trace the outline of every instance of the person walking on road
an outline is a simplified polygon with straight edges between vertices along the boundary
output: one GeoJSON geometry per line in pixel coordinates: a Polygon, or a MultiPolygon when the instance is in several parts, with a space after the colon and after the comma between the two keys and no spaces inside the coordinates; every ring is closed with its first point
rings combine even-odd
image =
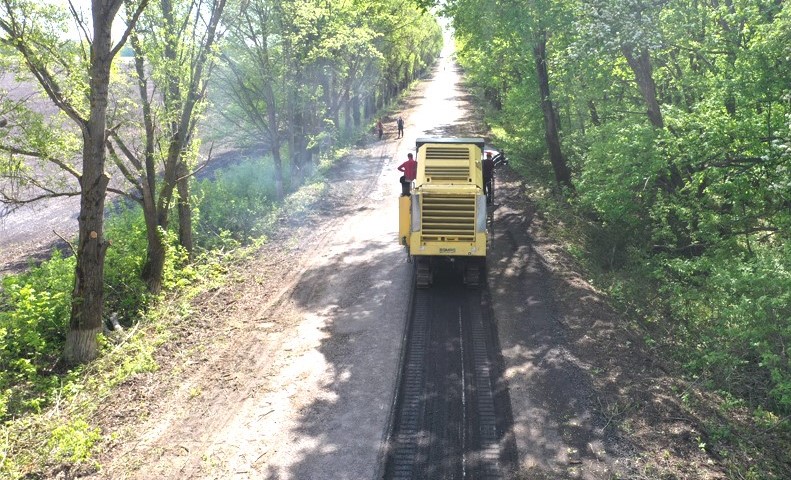
{"type": "Polygon", "coordinates": [[[376,128],[378,133],[378,137],[380,141],[383,137],[383,125],[381,119],[379,119],[376,124],[376,128]]]}
{"type": "Polygon", "coordinates": [[[402,190],[402,196],[409,196],[410,189],[412,181],[416,178],[417,168],[417,162],[414,158],[412,153],[407,153],[407,160],[397,167],[398,171],[404,172],[400,179],[402,190]]]}
{"type": "Polygon", "coordinates": [[[403,118],[400,116],[396,120],[398,133],[398,138],[402,138],[404,134],[404,122],[403,118]]]}

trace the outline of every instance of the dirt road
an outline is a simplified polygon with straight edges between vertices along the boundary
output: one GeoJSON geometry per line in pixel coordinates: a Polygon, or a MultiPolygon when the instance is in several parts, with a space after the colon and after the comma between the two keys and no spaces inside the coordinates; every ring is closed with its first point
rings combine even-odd
{"type": "MultiPolygon", "coordinates": [[[[282,231],[251,260],[232,274],[234,281],[194,302],[194,314],[158,353],[159,371],[137,376],[120,387],[98,419],[108,440],[99,459],[103,468],[87,476],[106,479],[371,479],[383,476],[384,442],[390,423],[410,285],[410,268],[397,241],[398,173],[395,169],[420,135],[478,135],[476,116],[459,86],[458,69],[445,56],[431,79],[420,84],[400,110],[406,121],[406,138],[395,139],[395,121],[386,123],[386,138],[354,151],[331,171],[332,184],[321,206],[304,217],[285,220],[282,231]]],[[[598,293],[583,281],[555,243],[543,233],[541,219],[522,191],[520,178],[504,170],[498,183],[494,246],[490,260],[489,288],[513,410],[514,428],[509,434],[519,450],[516,478],[642,478],[658,478],[664,473],[681,476],[666,478],[722,478],[717,462],[698,447],[700,421],[683,411],[673,391],[675,381],[666,377],[608,308],[598,293]]]]}

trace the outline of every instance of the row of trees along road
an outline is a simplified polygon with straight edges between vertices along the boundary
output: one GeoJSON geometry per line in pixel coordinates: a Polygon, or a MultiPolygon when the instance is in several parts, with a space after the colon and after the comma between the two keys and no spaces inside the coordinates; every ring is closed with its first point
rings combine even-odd
{"type": "Polygon", "coordinates": [[[791,246],[791,5],[777,0],[710,0],[700,1],[590,0],[521,2],[510,0],[453,0],[441,3],[452,20],[468,77],[492,106],[491,120],[513,155],[536,173],[552,172],[550,179],[592,224],[590,250],[611,279],[621,270],[638,271],[658,288],[639,291],[637,284],[614,282],[615,290],[661,306],[664,341],[682,346],[680,356],[695,375],[704,375],[718,388],[787,413],[791,410],[791,358],[786,347],[791,343],[791,246]]]}
{"type": "Polygon", "coordinates": [[[106,194],[111,191],[141,204],[147,231],[147,255],[140,273],[152,294],[162,290],[166,246],[164,238],[173,212],[177,213],[179,243],[190,252],[193,247],[189,182],[211,154],[201,154],[201,120],[218,118],[230,143],[267,146],[274,162],[278,198],[284,196],[283,167],[290,164],[292,181],[308,172],[315,151],[335,144],[342,134],[358,129],[428,67],[441,50],[442,34],[436,20],[409,3],[394,0],[303,2],[268,0],[92,0],[90,10],[82,11],[79,2],[68,2],[68,8],[27,0],[0,0],[0,64],[25,84],[36,83],[43,94],[16,95],[0,89],[0,135],[2,202],[11,208],[46,198],[80,196],[79,236],[75,252],[77,260],[71,312],[64,355],[68,363],[81,363],[96,357],[104,305],[103,262],[110,242],[102,236],[106,194]]]}

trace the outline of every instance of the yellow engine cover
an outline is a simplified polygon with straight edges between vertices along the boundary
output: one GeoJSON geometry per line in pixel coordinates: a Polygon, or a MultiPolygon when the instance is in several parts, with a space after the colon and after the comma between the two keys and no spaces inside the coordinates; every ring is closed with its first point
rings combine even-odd
{"type": "Polygon", "coordinates": [[[481,159],[484,147],[483,138],[423,138],[417,140],[417,176],[410,196],[402,196],[399,200],[399,243],[405,246],[411,255],[451,257],[485,257],[487,245],[486,221],[487,207],[483,191],[481,159]]]}
{"type": "Polygon", "coordinates": [[[399,199],[399,245],[409,246],[410,224],[410,196],[401,196],[399,199]]]}
{"type": "MultiPolygon", "coordinates": [[[[440,256],[471,256],[482,257],[486,255],[487,241],[487,233],[476,226],[477,211],[475,197],[439,195],[425,195],[414,192],[412,196],[402,196],[399,200],[399,243],[407,247],[411,255],[440,256]]],[[[479,203],[478,208],[485,208],[485,200],[479,203]]]]}

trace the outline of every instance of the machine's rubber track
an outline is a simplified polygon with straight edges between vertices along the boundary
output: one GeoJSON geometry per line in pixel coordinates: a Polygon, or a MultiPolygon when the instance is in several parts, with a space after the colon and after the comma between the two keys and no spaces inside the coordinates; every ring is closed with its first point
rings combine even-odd
{"type": "Polygon", "coordinates": [[[480,264],[478,262],[470,261],[465,265],[464,274],[464,283],[467,287],[472,288],[476,288],[480,286],[481,272],[480,264]]]}
{"type": "Polygon", "coordinates": [[[482,304],[484,293],[478,290],[473,294],[457,282],[452,286],[435,284],[431,290],[416,290],[397,402],[384,472],[387,479],[503,479],[517,456],[507,434],[511,426],[510,401],[501,376],[501,362],[494,329],[488,312],[482,304]]]}
{"type": "Polygon", "coordinates": [[[421,435],[425,434],[421,429],[423,404],[421,400],[425,379],[424,359],[428,330],[428,316],[426,312],[426,306],[427,296],[418,294],[415,302],[408,339],[408,347],[402,370],[400,396],[396,405],[398,409],[397,424],[390,441],[390,453],[386,470],[386,478],[399,479],[408,479],[417,478],[412,468],[418,463],[421,443],[421,435]]]}
{"type": "Polygon", "coordinates": [[[416,257],[416,286],[419,288],[426,288],[432,285],[433,279],[433,273],[431,269],[431,263],[429,259],[424,257],[416,257]]]}

